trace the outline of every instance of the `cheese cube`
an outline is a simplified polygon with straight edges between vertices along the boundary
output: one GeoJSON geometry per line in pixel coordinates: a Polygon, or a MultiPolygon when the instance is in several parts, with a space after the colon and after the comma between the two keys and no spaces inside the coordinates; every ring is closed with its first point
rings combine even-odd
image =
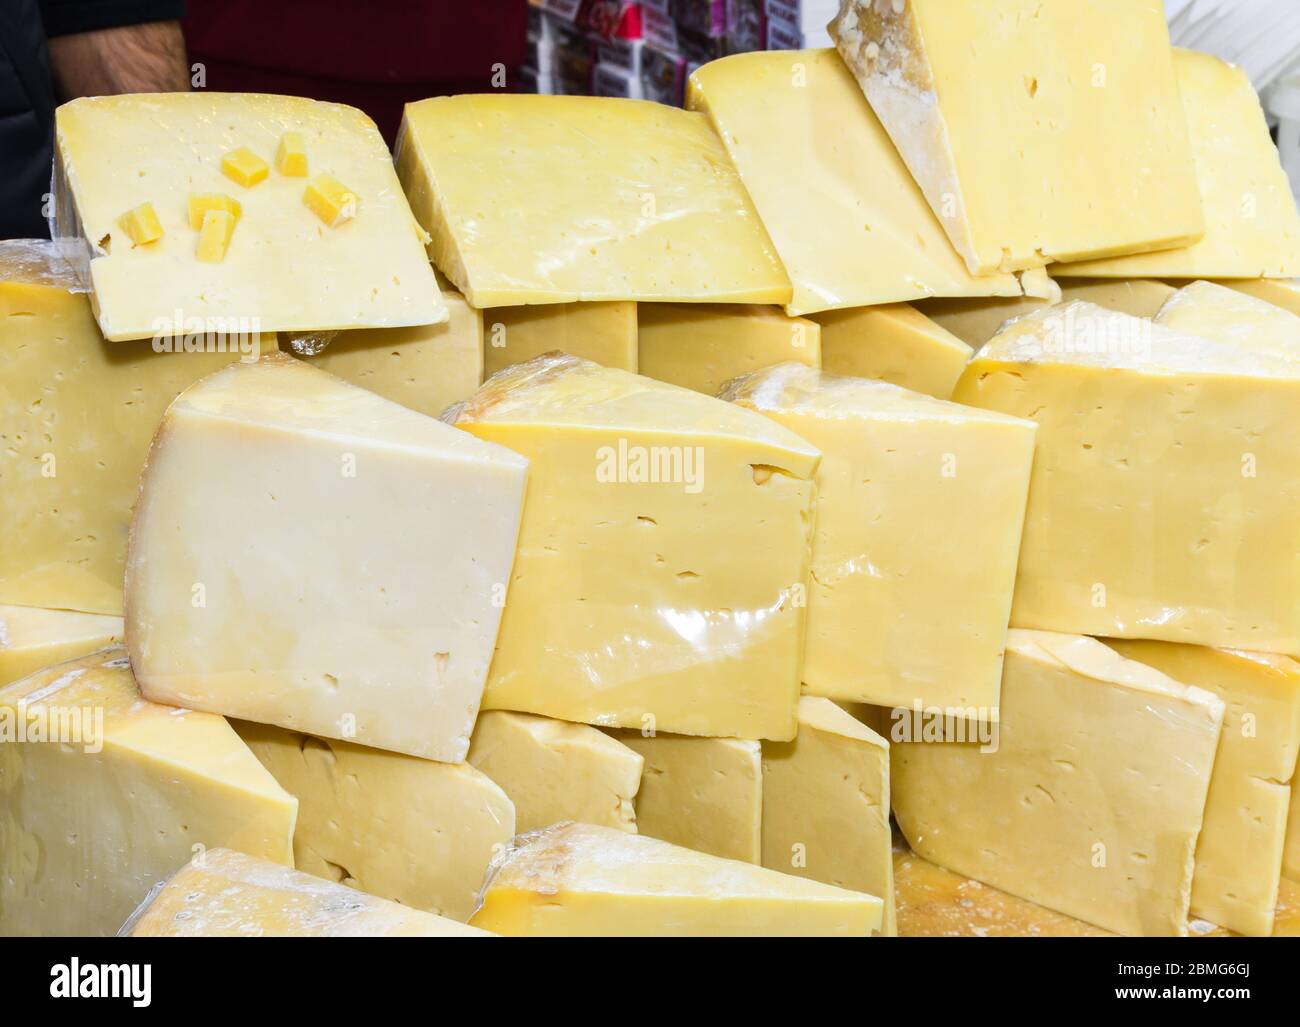
{"type": "Polygon", "coordinates": [[[0,891],[0,935],[113,935],[154,884],[191,856],[194,848],[226,846],[291,866],[291,840],[298,803],[263,770],[223,717],[156,705],[140,695],[124,649],[117,646],[44,669],[0,690],[0,715],[18,734],[0,744],[0,836],[4,841],[0,891]]]}
{"type": "Polygon", "coordinates": [[[547,304],[543,305],[498,307],[482,314],[484,325],[483,365],[487,377],[506,367],[557,351],[635,373],[638,369],[637,303],[615,300],[611,302],[547,304]]]}
{"type": "Polygon", "coordinates": [[[246,147],[239,147],[226,153],[221,159],[221,170],[228,178],[245,187],[249,188],[265,180],[269,173],[269,166],[266,161],[246,147]]]}
{"type": "Polygon", "coordinates": [[[925,859],[1066,915],[1127,935],[1186,935],[1195,850],[1224,714],[1224,703],[1210,692],[1177,682],[1146,666],[1124,659],[1094,639],[1053,633],[1013,630],[1008,637],[998,732],[993,747],[960,739],[953,725],[918,711],[895,726],[891,734],[891,790],[895,817],[911,847],[925,859]]]}
{"type": "Polygon", "coordinates": [[[151,202],[146,202],[122,215],[119,219],[119,223],[130,239],[133,246],[143,245],[154,242],[163,235],[163,230],[151,202]]]}
{"type": "Polygon", "coordinates": [[[189,226],[196,231],[202,230],[205,215],[210,211],[224,211],[232,215],[237,222],[242,213],[242,205],[232,197],[224,193],[193,193],[188,198],[188,214],[189,226]]]}
{"type": "Polygon", "coordinates": [[[498,864],[472,925],[510,936],[866,936],[881,925],[882,905],[880,899],[693,851],[655,839],[590,825],[566,823],[521,836],[498,864]]]}
{"type": "Polygon", "coordinates": [[[303,135],[298,132],[285,132],[281,137],[277,150],[275,161],[277,171],[282,175],[296,177],[305,177],[308,173],[308,162],[303,135]]]}
{"type": "Polygon", "coordinates": [[[41,669],[122,642],[123,626],[121,617],[40,608],[0,605],[0,687],[41,669]]]}
{"type": "Polygon", "coordinates": [[[835,311],[814,316],[822,330],[822,367],[837,374],[881,380],[941,399],[948,399],[972,352],[971,347],[907,303],[835,311]]]}
{"type": "Polygon", "coordinates": [[[295,864],[299,870],[419,909],[465,922],[474,911],[490,859],[515,835],[515,807],[499,786],[471,766],[438,762],[237,720],[232,725],[265,768],[299,803],[299,816],[294,835],[295,864]]]}
{"type": "Polygon", "coordinates": [[[1300,500],[1300,363],[1193,336],[1083,302],[1027,314],[981,348],[958,384],[955,400],[1032,419],[1040,424],[1012,616],[1014,626],[1300,654],[1300,558],[1293,541],[1300,500]]]}
{"type": "Polygon", "coordinates": [[[533,831],[567,819],[636,833],[638,829],[634,801],[641,780],[643,760],[636,752],[591,726],[507,711],[486,711],[479,715],[467,761],[500,786],[516,806],[518,832],[533,831]]]}
{"type": "Polygon", "coordinates": [[[791,738],[806,614],[799,596],[806,586],[818,450],[759,415],[696,393],[559,354],[521,364],[493,376],[473,398],[447,415],[451,422],[487,441],[509,447],[530,460],[530,484],[510,591],[483,708],[509,709],[586,723],[715,736],[791,738]]]}
{"type": "Polygon", "coordinates": [[[209,210],[203,214],[203,220],[196,249],[196,257],[199,261],[207,263],[219,263],[224,259],[235,225],[235,219],[228,211],[209,210]]]}
{"type": "Polygon", "coordinates": [[[127,642],[143,692],[152,699],[452,763],[464,760],[497,632],[517,536],[527,461],[337,379],[287,355],[277,354],[209,376],[184,393],[168,410],[152,447],[133,523],[127,573],[127,642]]]}
{"type": "Polygon", "coordinates": [[[418,219],[432,237],[428,255],[476,308],[583,300],[651,300],[786,303],[791,285],[740,181],[703,116],[650,102],[600,97],[546,96],[497,93],[432,98],[407,105],[397,151],[397,173],[418,219]]]}
{"type": "Polygon", "coordinates": [[[994,716],[1034,446],[1034,423],[957,406],[883,383],[784,364],[732,382],[722,396],[768,416],[821,449],[803,678],[806,693],[884,705],[936,705],[981,718],[994,716]]]}
{"type": "Polygon", "coordinates": [[[320,174],[308,184],[303,193],[304,202],[327,226],[334,228],[356,217],[359,204],[359,197],[335,178],[327,174],[320,174]]]}
{"type": "Polygon", "coordinates": [[[1174,331],[1194,335],[1270,357],[1286,360],[1300,359],[1300,317],[1282,308],[1247,294],[1202,280],[1186,286],[1172,295],[1156,316],[1156,322],[1174,331]]]}
{"type": "Polygon", "coordinates": [[[1164,8],[1159,0],[1092,0],[1088,3],[1043,3],[1039,0],[894,0],[845,0],[828,30],[958,252],[974,274],[1040,267],[1049,263],[1188,245],[1206,233],[1193,159],[1175,75],[1164,8]]]}
{"type": "Polygon", "coordinates": [[[1300,278],[1284,279],[1229,280],[1219,283],[1225,287],[1248,294],[1282,308],[1294,314],[1300,315],[1300,278]]]}

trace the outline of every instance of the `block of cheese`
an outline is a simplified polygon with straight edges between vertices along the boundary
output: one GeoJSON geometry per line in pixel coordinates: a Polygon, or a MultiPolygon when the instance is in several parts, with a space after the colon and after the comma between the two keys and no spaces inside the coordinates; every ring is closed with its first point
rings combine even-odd
{"type": "Polygon", "coordinates": [[[1300,215],[1258,97],[1245,70],[1206,53],[1175,48],[1174,63],[1189,132],[1207,228],[1204,237],[1187,247],[1055,267],[1054,275],[1084,275],[1113,277],[1226,278],[1286,277],[1300,274],[1300,215]]]}
{"type": "Polygon", "coordinates": [[[255,334],[197,341],[190,352],[156,352],[149,341],[108,345],[97,328],[87,297],[77,292],[75,276],[67,266],[37,268],[27,257],[56,259],[52,244],[0,240],[0,435],[6,451],[0,470],[0,603],[121,615],[127,529],[149,443],[168,404],[192,382],[244,356],[256,356],[261,339],[255,334]],[[222,345],[221,351],[204,351],[200,345],[222,345]]]}
{"type": "Polygon", "coordinates": [[[761,862],[762,773],[760,744],[756,741],[731,738],[705,738],[659,733],[652,735],[633,729],[611,729],[613,735],[644,758],[645,765],[636,802],[638,832],[714,856],[757,864],[761,862]]]}
{"type": "Polygon", "coordinates": [[[638,370],[637,345],[637,303],[628,301],[586,302],[497,307],[483,313],[484,327],[483,365],[487,377],[506,367],[555,350],[634,373],[638,370]]]}
{"type": "Polygon", "coordinates": [[[1297,787],[1293,778],[1293,787],[1284,848],[1283,875],[1293,881],[1300,883],[1300,787],[1297,787]]]}
{"type": "Polygon", "coordinates": [[[228,849],[213,849],[200,854],[151,895],[120,932],[127,937],[431,937],[490,936],[485,932],[437,915],[424,912],[228,849]]]}
{"type": "Polygon", "coordinates": [[[896,935],[889,783],[889,746],[886,740],[828,699],[806,696],[800,699],[798,736],[791,742],[763,742],[762,864],[767,868],[880,897],[884,904],[881,933],[896,935]]]}
{"type": "Polygon", "coordinates": [[[1178,332],[1201,337],[1271,357],[1290,360],[1300,359],[1300,316],[1254,296],[1207,281],[1190,283],[1173,294],[1156,315],[1156,322],[1178,332]]]}
{"type": "Polygon", "coordinates": [[[814,367],[821,367],[821,328],[809,319],[784,315],[778,308],[750,305],[641,304],[638,315],[640,374],[715,397],[727,380],[779,363],[795,361],[814,367]]]}
{"type": "Polygon", "coordinates": [[[530,714],[505,711],[483,711],[476,723],[467,760],[503,789],[515,805],[519,833],[540,829],[561,821],[574,820],[636,833],[638,829],[634,801],[642,776],[643,758],[632,749],[590,725],[576,724],[530,714]]]}
{"type": "Polygon", "coordinates": [[[784,364],[732,382],[721,396],[766,415],[821,449],[803,678],[805,693],[883,705],[976,708],[968,716],[991,717],[997,695],[1036,432],[1033,422],[958,406],[881,382],[820,372],[794,364],[784,364]]]}
{"type": "Polygon", "coordinates": [[[1077,302],[1033,313],[1014,321],[977,353],[954,392],[956,401],[1034,419],[1040,425],[1011,621],[1015,626],[1300,654],[1300,554],[1293,543],[1300,497],[1300,363],[1175,331],[1159,324],[1077,302]]]}
{"type": "Polygon", "coordinates": [[[1188,131],[1179,97],[1163,4],[1158,0],[1092,0],[1088,4],[1044,3],[1039,0],[893,0],[845,0],[828,30],[954,245],[973,273],[1027,269],[1051,263],[1182,246],[1203,236],[1205,228],[1188,131]]]}
{"type": "Polygon", "coordinates": [[[530,479],[514,572],[483,708],[508,709],[599,725],[714,736],[792,738],[806,611],[799,594],[806,587],[818,452],[811,444],[757,414],[697,393],[568,356],[553,354],[501,371],[447,419],[481,439],[509,447],[530,460],[530,479]]]}
{"type": "Polygon", "coordinates": [[[13,682],[41,668],[68,660],[122,642],[123,623],[120,617],[60,610],[0,605],[0,686],[13,682]]]}
{"type": "Polygon", "coordinates": [[[1112,640],[1108,643],[1124,657],[1144,663],[1173,678],[1213,691],[1225,704],[1226,712],[1197,848],[1190,915],[1244,935],[1271,935],[1283,857],[1292,780],[1300,747],[1300,663],[1287,657],[1149,641],[1112,640]]]}
{"type": "Polygon", "coordinates": [[[355,108],[294,97],[200,91],[79,98],[56,111],[56,189],[58,234],[82,240],[96,314],[105,338],[115,341],[173,334],[176,321],[195,319],[211,327],[231,319],[255,322],[258,331],[296,331],[422,325],[448,317],[422,247],[423,236],[398,183],[386,145],[372,121],[355,108]],[[326,229],[304,202],[301,179],[274,173],[257,183],[238,184],[222,170],[227,152],[241,148],[266,164],[287,130],[304,135],[313,167],[337,175],[361,198],[357,215],[340,228],[326,229]],[[194,255],[199,233],[189,226],[188,197],[195,193],[233,193],[242,209],[233,243],[220,263],[204,263],[194,255]],[[147,246],[133,246],[115,218],[146,200],[156,210],[164,235],[147,246]]]}
{"type": "Polygon", "coordinates": [[[725,151],[702,115],[646,101],[597,97],[524,95],[501,93],[431,98],[407,105],[397,147],[397,172],[419,222],[432,237],[427,255],[475,307],[575,301],[641,300],[784,303],[790,299],[790,282],[725,151]]]}
{"type": "Polygon", "coordinates": [[[891,790],[896,818],[912,849],[924,858],[1012,894],[1117,933],[1132,935],[1186,935],[1196,845],[1224,714],[1224,703],[1210,692],[1174,680],[1145,665],[1124,659],[1093,638],[1013,629],[1008,636],[996,748],[952,739],[945,730],[939,740],[891,742],[891,790]]]}
{"type": "Polygon", "coordinates": [[[153,704],[140,696],[124,648],[112,647],[44,669],[0,690],[0,718],[12,730],[0,746],[0,935],[113,935],[153,885],[191,857],[195,846],[227,846],[292,866],[292,837],[298,802],[274,781],[221,716],[153,704]]]}
{"type": "Polygon", "coordinates": [[[822,331],[822,366],[828,371],[843,375],[881,380],[941,399],[948,399],[972,351],[971,347],[951,332],[907,303],[832,311],[814,316],[822,331]]]}
{"type": "Polygon", "coordinates": [[[915,306],[919,312],[976,350],[993,336],[1008,320],[1050,305],[1045,299],[1020,295],[1015,297],[936,299],[918,301],[915,306]]]}
{"type": "Polygon", "coordinates": [[[1300,278],[1280,279],[1226,280],[1218,284],[1251,295],[1296,314],[1300,315],[1300,278]]]}
{"type": "Polygon", "coordinates": [[[470,765],[438,762],[244,721],[234,721],[235,730],[279,784],[299,800],[299,816],[294,835],[295,866],[300,870],[421,910],[464,921],[473,913],[489,862],[514,836],[516,819],[513,804],[500,787],[470,765]]]}
{"type": "Polygon", "coordinates": [[[188,390],[169,407],[151,450],[132,527],[127,576],[126,639],[143,692],[152,699],[450,762],[463,761],[491,658],[518,532],[527,462],[513,452],[477,440],[281,353],[212,374],[188,390]]]}
{"type": "Polygon", "coordinates": [[[564,823],[519,837],[498,863],[472,925],[510,936],[866,936],[881,926],[881,899],[694,851],[656,839],[591,825],[564,823]]]}
{"type": "Polygon", "coordinates": [[[687,105],[707,114],[731,157],[790,276],[794,291],[787,310],[797,314],[939,296],[1017,295],[1022,291],[1012,274],[972,275],[947,239],[938,219],[840,57],[832,49],[760,51],[729,56],[697,68],[689,79],[687,105]]]}

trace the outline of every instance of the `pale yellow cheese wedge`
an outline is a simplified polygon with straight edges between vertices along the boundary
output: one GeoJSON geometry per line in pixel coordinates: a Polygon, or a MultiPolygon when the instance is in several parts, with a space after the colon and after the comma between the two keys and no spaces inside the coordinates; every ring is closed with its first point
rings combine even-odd
{"type": "Polygon", "coordinates": [[[1157,323],[1186,334],[1199,336],[1265,356],[1287,360],[1300,359],[1300,316],[1260,299],[1215,283],[1200,281],[1185,286],[1170,296],[1155,317],[1157,323]]]}
{"type": "Polygon", "coordinates": [[[569,303],[498,307],[482,313],[484,324],[483,362],[486,377],[504,368],[550,352],[562,352],[607,366],[633,372],[638,371],[637,332],[637,303],[624,301],[569,303]]]}
{"type": "Polygon", "coordinates": [[[910,305],[901,303],[875,307],[855,308],[814,315],[822,330],[822,368],[837,374],[881,380],[941,399],[949,399],[958,378],[972,353],[972,348],[951,332],[910,305]]]}
{"type": "Polygon", "coordinates": [[[123,628],[122,618],[71,611],[0,605],[0,687],[42,668],[122,642],[123,628]]]}
{"type": "Polygon", "coordinates": [[[1294,314],[1300,314],[1300,278],[1279,279],[1226,280],[1218,284],[1251,295],[1289,311],[1294,314]]]}

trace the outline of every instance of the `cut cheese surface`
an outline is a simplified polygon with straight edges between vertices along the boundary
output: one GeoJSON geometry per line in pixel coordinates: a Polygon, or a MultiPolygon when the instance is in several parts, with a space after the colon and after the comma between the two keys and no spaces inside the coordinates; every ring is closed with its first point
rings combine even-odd
{"type": "Polygon", "coordinates": [[[417,910],[257,858],[226,849],[208,850],[177,872],[149,899],[124,927],[121,934],[140,937],[434,937],[489,936],[484,932],[450,919],[417,910]]]}
{"type": "Polygon", "coordinates": [[[881,380],[941,399],[948,399],[973,349],[960,338],[910,305],[901,303],[882,306],[842,310],[816,315],[822,331],[822,368],[836,374],[881,380]]]}
{"type": "Polygon", "coordinates": [[[767,416],[817,446],[823,455],[817,474],[818,499],[808,599],[807,639],[802,678],[806,693],[884,705],[979,708],[973,715],[986,718],[995,709],[1036,431],[1033,422],[959,406],[880,382],[784,364],[732,382],[721,396],[767,416]]]}
{"type": "Polygon", "coordinates": [[[510,448],[530,460],[530,477],[519,546],[484,705],[599,725],[716,736],[789,738],[793,735],[805,610],[796,598],[807,576],[817,449],[760,415],[700,394],[571,357],[554,355],[511,367],[490,379],[472,399],[448,414],[448,419],[476,437],[510,448]]]}
{"type": "Polygon", "coordinates": [[[750,194],[794,285],[788,312],[798,314],[940,296],[1017,295],[1022,291],[1012,274],[973,276],[950,244],[939,221],[843,61],[833,49],[816,50],[773,50],[732,55],[702,66],[690,75],[687,104],[709,116],[750,194]]]}
{"type": "Polygon", "coordinates": [[[597,97],[485,94],[432,98],[407,105],[397,151],[397,172],[417,218],[432,237],[428,255],[476,308],[583,300],[642,300],[785,303],[790,299],[790,283],[738,176],[703,116],[645,101],[597,97]]]}
{"type": "Polygon", "coordinates": [[[1027,269],[1057,262],[1181,246],[1202,237],[1206,228],[1171,52],[1163,5],[1157,0],[1093,0],[1085,4],[1014,0],[893,0],[844,0],[828,31],[953,243],[973,273],[1027,269]]]}
{"type": "Polygon", "coordinates": [[[1218,284],[1251,295],[1289,311],[1300,316],[1300,278],[1280,279],[1226,280],[1218,284]]]}
{"type": "Polygon", "coordinates": [[[465,922],[474,910],[488,863],[515,834],[515,808],[500,787],[470,765],[437,762],[238,720],[233,727],[271,775],[299,801],[299,816],[294,835],[295,866],[301,871],[415,908],[465,922]]]}
{"type": "Polygon", "coordinates": [[[996,334],[1006,321],[1050,305],[1046,300],[1036,297],[1020,296],[1004,298],[986,298],[933,299],[918,301],[915,305],[917,310],[932,321],[976,350],[996,334]]]}
{"type": "Polygon", "coordinates": [[[660,840],[583,824],[567,823],[521,836],[498,864],[472,925],[509,936],[864,936],[881,926],[882,902],[877,898],[686,849],[660,840]]]}
{"type": "Polygon", "coordinates": [[[123,624],[121,617],[82,613],[71,611],[0,605],[0,687],[41,669],[122,642],[123,624]]]}
{"type": "Polygon", "coordinates": [[[1287,360],[1300,359],[1300,316],[1258,298],[1214,283],[1199,281],[1185,286],[1172,295],[1156,315],[1156,322],[1172,330],[1205,338],[1265,356],[1287,360]]]}
{"type": "Polygon", "coordinates": [[[297,801],[274,781],[221,716],[153,704],[140,696],[124,648],[112,647],[37,672],[0,690],[0,715],[16,731],[24,731],[0,745],[0,935],[113,935],[152,887],[191,857],[194,846],[228,846],[290,866],[297,801]]]}
{"type": "Polygon", "coordinates": [[[421,234],[397,180],[387,148],[375,125],[356,108],[293,97],[201,91],[80,98],[63,105],[56,113],[56,166],[69,201],[59,212],[59,234],[84,239],[96,314],[105,337],[116,342],[191,330],[166,326],[179,319],[214,326],[225,320],[254,322],[252,330],[270,332],[420,325],[445,320],[447,315],[423,251],[421,234]],[[223,170],[223,157],[237,148],[248,151],[265,167],[286,130],[303,135],[313,167],[337,175],[362,198],[359,213],[344,226],[328,230],[302,201],[303,180],[275,173],[258,182],[233,180],[223,170]],[[194,256],[198,234],[189,224],[188,200],[190,193],[232,193],[243,209],[224,260],[206,264],[194,256]],[[152,203],[164,232],[148,246],[132,247],[115,218],[144,201],[152,203]]]}
{"type": "Polygon", "coordinates": [[[1283,278],[1300,274],[1300,215],[1258,97],[1245,70],[1206,53],[1174,49],[1174,64],[1188,128],[1207,225],[1205,236],[1188,247],[1053,268],[1053,274],[1120,277],[1155,276],[1174,278],[1283,278]]]}
{"type": "Polygon", "coordinates": [[[210,376],[183,394],[167,411],[153,446],[133,523],[128,575],[127,642],[143,692],[153,699],[448,762],[463,761],[492,654],[517,539],[527,462],[504,448],[488,445],[281,353],[210,376]]]}
{"type": "Polygon", "coordinates": [[[634,802],[641,779],[643,759],[637,752],[596,728],[523,713],[504,711],[483,711],[477,720],[468,757],[469,762],[503,789],[515,805],[518,833],[540,829],[561,821],[572,820],[637,833],[638,827],[634,802]]]}
{"type": "Polygon", "coordinates": [[[483,313],[484,327],[483,363],[487,377],[504,368],[555,351],[635,373],[638,369],[637,346],[637,303],[625,301],[546,304],[527,306],[497,307],[483,313]]]}
{"type": "Polygon", "coordinates": [[[894,742],[891,746],[891,790],[896,818],[912,849],[928,860],[1012,894],[1117,933],[1132,935],[1186,935],[1195,855],[1225,704],[1205,690],[1179,683],[1086,637],[1015,630],[1009,633],[996,751],[983,751],[979,743],[950,740],[894,742]]]}

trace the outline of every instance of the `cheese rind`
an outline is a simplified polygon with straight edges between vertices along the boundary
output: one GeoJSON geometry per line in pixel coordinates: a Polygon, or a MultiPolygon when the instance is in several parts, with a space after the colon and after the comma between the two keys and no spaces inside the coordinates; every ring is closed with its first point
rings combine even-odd
{"type": "Polygon", "coordinates": [[[632,301],[586,302],[499,307],[480,313],[484,327],[483,354],[484,375],[490,376],[507,367],[555,351],[635,373],[638,369],[637,341],[638,305],[632,301]]]}
{"type": "Polygon", "coordinates": [[[814,319],[821,325],[822,367],[829,372],[854,377],[877,379],[940,399],[950,399],[956,382],[972,353],[972,348],[955,335],[910,305],[899,304],[834,311],[816,315],[814,319]]]}
{"type": "Polygon", "coordinates": [[[0,686],[6,685],[38,670],[122,642],[123,624],[121,617],[82,613],[71,611],[0,605],[0,686]]]}

